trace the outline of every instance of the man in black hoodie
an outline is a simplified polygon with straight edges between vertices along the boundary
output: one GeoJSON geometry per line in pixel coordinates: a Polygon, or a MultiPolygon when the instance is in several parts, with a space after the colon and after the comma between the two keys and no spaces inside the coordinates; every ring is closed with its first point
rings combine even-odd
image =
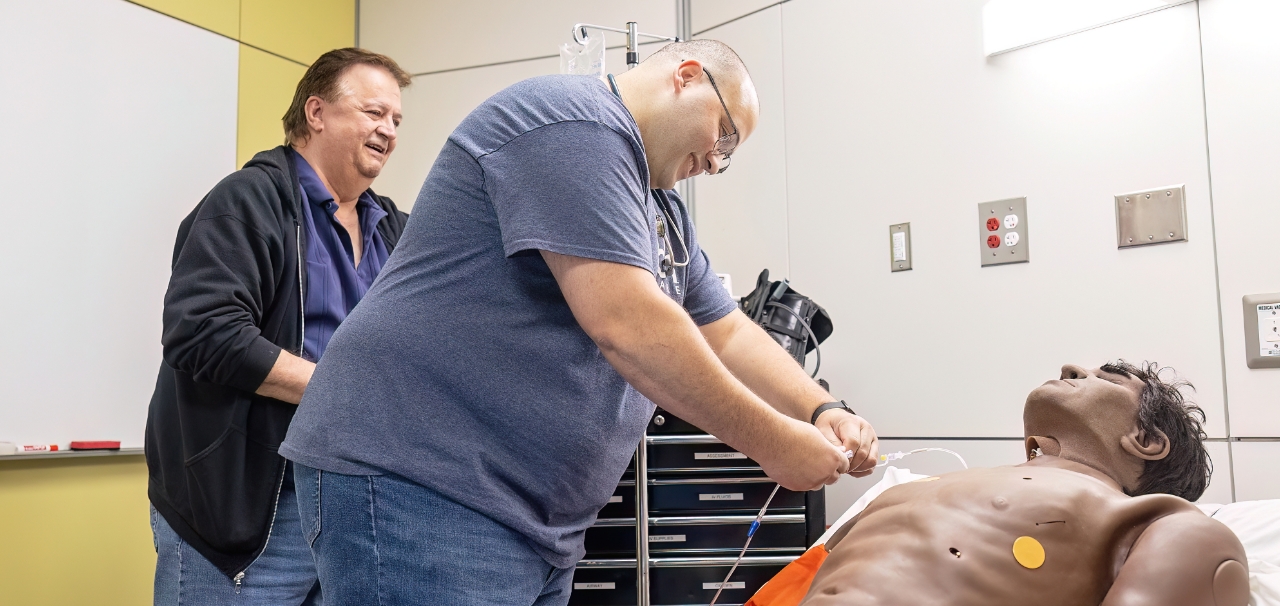
{"type": "Polygon", "coordinates": [[[411,78],[391,58],[350,47],[324,54],[306,71],[284,120],[287,144],[259,154],[212,189],[179,226],[163,313],[163,358],[145,429],[152,521],[158,557],[155,585],[155,604],[221,604],[233,599],[246,604],[319,604],[321,596],[314,565],[298,517],[291,465],[276,453],[312,373],[333,332],[368,289],[397,242],[408,217],[390,200],[369,190],[395,146],[400,114],[400,91],[411,78]]]}

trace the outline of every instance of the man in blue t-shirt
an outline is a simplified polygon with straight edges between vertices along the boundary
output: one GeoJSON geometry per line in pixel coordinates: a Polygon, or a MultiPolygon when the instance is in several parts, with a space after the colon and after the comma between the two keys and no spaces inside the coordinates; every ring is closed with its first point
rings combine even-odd
{"type": "Polygon", "coordinates": [[[583,556],[583,534],[613,491],[657,403],[748,455],[786,488],[806,491],[836,481],[841,473],[870,474],[877,449],[873,428],[820,388],[777,344],[735,307],[699,246],[686,209],[671,189],[681,178],[724,171],[738,144],[754,130],[759,102],[742,60],[721,42],[673,43],[610,83],[582,76],[546,76],[517,83],[482,103],[453,131],[432,168],[396,251],[361,302],[332,337],[279,452],[296,463],[299,508],[329,604],[404,603],[461,604],[565,604],[574,564],[583,556]]]}

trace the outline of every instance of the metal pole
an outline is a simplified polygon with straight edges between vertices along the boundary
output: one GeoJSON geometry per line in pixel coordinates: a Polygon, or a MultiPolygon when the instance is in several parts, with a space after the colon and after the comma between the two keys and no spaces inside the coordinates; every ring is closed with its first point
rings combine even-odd
{"type": "Polygon", "coordinates": [[[636,22],[627,22],[627,34],[626,61],[630,69],[639,64],[638,53],[638,28],[636,22]]]}
{"type": "Polygon", "coordinates": [[[650,606],[649,558],[648,535],[648,499],[647,490],[648,486],[647,463],[647,431],[641,438],[636,454],[635,484],[636,494],[636,535],[637,555],[636,559],[637,581],[637,606],[650,606]]]}

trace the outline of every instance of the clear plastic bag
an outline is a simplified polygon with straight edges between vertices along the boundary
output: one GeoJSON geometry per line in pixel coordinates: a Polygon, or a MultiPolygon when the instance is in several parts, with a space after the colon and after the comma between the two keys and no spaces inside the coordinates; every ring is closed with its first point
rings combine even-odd
{"type": "Polygon", "coordinates": [[[605,74],[605,51],[604,36],[601,32],[593,36],[586,37],[585,46],[574,41],[562,44],[560,50],[560,70],[562,74],[587,75],[602,78],[605,74]]]}

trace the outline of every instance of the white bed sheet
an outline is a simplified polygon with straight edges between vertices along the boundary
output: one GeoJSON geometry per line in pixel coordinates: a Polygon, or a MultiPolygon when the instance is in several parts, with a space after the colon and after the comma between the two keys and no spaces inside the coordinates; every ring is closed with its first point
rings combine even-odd
{"type": "MultiPolygon", "coordinates": [[[[1280,500],[1242,501],[1230,504],[1198,504],[1202,511],[1229,527],[1237,536],[1245,548],[1249,566],[1251,590],[1250,606],[1280,606],[1280,500]]],[[[860,513],[878,496],[893,486],[928,477],[889,465],[885,470],[883,479],[866,491],[813,545],[823,544],[845,523],[860,513]]]]}
{"type": "Polygon", "coordinates": [[[1251,589],[1251,606],[1280,606],[1280,500],[1260,500],[1239,502],[1225,505],[1201,505],[1201,509],[1215,519],[1226,525],[1234,532],[1244,545],[1248,559],[1251,589]]]}

